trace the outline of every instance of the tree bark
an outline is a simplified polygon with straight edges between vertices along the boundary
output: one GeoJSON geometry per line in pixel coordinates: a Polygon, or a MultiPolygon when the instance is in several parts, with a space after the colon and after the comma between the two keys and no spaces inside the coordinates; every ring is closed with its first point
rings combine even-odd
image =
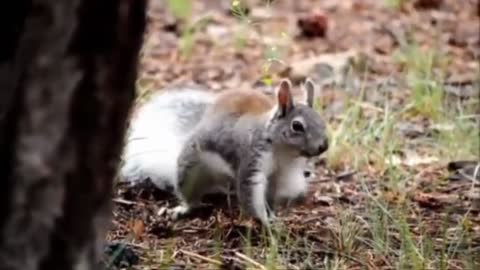
{"type": "Polygon", "coordinates": [[[128,115],[134,99],[134,86],[137,69],[137,61],[145,25],[145,0],[19,0],[10,2],[11,6],[4,5],[0,12],[0,31],[2,38],[0,53],[0,269],[97,269],[106,227],[110,219],[112,184],[120,157],[128,115]]]}

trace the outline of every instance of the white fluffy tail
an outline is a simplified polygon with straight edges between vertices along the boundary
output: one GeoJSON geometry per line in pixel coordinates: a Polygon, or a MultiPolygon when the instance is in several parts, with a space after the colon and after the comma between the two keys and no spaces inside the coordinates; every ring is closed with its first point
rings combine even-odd
{"type": "Polygon", "coordinates": [[[193,128],[199,121],[204,112],[207,105],[213,102],[214,97],[213,93],[197,89],[181,89],[177,90],[165,90],[156,95],[139,109],[137,116],[132,121],[123,154],[123,164],[120,170],[121,181],[135,183],[148,179],[160,189],[170,190],[176,186],[176,179],[177,171],[176,167],[177,158],[185,141],[193,128]]]}

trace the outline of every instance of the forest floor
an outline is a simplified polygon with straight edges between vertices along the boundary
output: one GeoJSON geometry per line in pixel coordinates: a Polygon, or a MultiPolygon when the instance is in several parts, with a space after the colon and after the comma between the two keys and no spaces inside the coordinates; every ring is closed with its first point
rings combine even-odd
{"type": "Polygon", "coordinates": [[[330,148],[318,162],[316,179],[310,184],[310,193],[306,203],[278,212],[282,224],[269,236],[258,226],[240,218],[236,207],[229,208],[221,201],[192,217],[173,222],[156,215],[160,207],[176,205],[173,197],[152,187],[129,187],[118,185],[115,190],[113,224],[107,240],[124,248],[113,257],[114,264],[131,262],[135,269],[480,269],[480,168],[479,164],[480,82],[479,76],[480,36],[480,5],[474,0],[346,0],[340,1],[330,0],[266,1],[152,1],[148,10],[148,26],[142,51],[138,84],[139,107],[151,93],[163,88],[187,84],[207,86],[214,91],[236,88],[267,89],[286,76],[296,83],[308,76],[322,84],[317,107],[328,124],[330,148]]]}

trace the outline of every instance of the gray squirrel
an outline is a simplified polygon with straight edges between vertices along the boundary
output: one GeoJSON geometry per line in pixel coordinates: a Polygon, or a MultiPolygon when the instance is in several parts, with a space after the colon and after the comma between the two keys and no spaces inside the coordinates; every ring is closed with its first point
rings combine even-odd
{"type": "Polygon", "coordinates": [[[214,102],[216,94],[199,88],[186,87],[179,89],[166,89],[158,92],[145,104],[141,106],[132,118],[123,152],[123,161],[119,171],[120,181],[129,183],[133,185],[148,179],[159,189],[167,191],[175,190],[177,183],[177,159],[183,146],[192,130],[200,121],[207,107],[214,102]]]}
{"type": "Polygon", "coordinates": [[[304,102],[295,102],[292,93],[292,86],[289,80],[283,79],[277,87],[274,100],[262,93],[256,91],[230,90],[214,93],[198,90],[168,91],[154,98],[138,112],[139,117],[132,123],[131,133],[124,152],[125,163],[120,171],[121,178],[127,181],[134,182],[149,178],[158,188],[165,189],[172,188],[182,203],[167,212],[174,218],[181,216],[202,205],[201,201],[204,195],[217,192],[229,193],[234,191],[243,210],[266,225],[274,215],[270,208],[284,201],[288,201],[305,195],[307,184],[308,160],[321,154],[328,149],[328,140],[323,120],[313,108],[315,84],[308,78],[302,86],[304,102]]]}

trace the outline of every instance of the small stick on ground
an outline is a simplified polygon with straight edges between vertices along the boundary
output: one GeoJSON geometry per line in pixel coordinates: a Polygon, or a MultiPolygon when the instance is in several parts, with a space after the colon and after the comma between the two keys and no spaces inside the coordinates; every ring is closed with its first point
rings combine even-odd
{"type": "Polygon", "coordinates": [[[223,263],[217,260],[209,258],[199,254],[191,252],[185,250],[181,250],[179,251],[186,255],[192,257],[208,262],[219,266],[223,265],[223,263]]]}
{"type": "Polygon", "coordinates": [[[112,201],[116,203],[128,205],[134,205],[138,204],[138,202],[126,200],[121,198],[114,198],[112,201]]]}
{"type": "Polygon", "coordinates": [[[237,252],[235,252],[235,255],[241,259],[259,268],[260,269],[265,270],[266,268],[262,265],[251,258],[241,253],[237,252]]]}

